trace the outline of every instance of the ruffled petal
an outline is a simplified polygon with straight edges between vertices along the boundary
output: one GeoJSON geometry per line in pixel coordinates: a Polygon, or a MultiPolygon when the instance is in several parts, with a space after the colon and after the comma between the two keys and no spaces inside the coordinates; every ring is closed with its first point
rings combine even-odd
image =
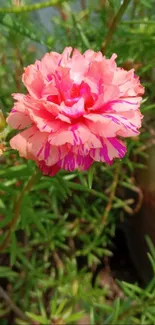
{"type": "Polygon", "coordinates": [[[101,114],[91,114],[85,115],[87,127],[94,133],[104,137],[113,137],[117,135],[124,137],[126,137],[135,136],[139,134],[139,131],[137,130],[141,125],[141,114],[136,115],[135,119],[133,114],[135,114],[130,112],[129,115],[133,117],[130,118],[127,118],[125,113],[121,115],[119,115],[112,113],[108,113],[100,115],[101,114]]]}
{"type": "Polygon", "coordinates": [[[69,152],[68,155],[66,155],[64,159],[58,162],[58,166],[59,164],[60,168],[62,168],[68,171],[73,171],[77,169],[83,171],[89,169],[93,162],[93,160],[89,155],[85,156],[78,154],[72,153],[74,152],[69,152]]]}
{"type": "Polygon", "coordinates": [[[40,70],[39,71],[40,61],[36,61],[34,65],[29,65],[26,69],[25,67],[25,71],[22,77],[22,80],[32,98],[41,98],[42,91],[44,86],[45,86],[46,82],[40,70]]]}
{"type": "Polygon", "coordinates": [[[14,129],[23,129],[25,128],[32,123],[32,121],[29,115],[25,114],[21,112],[16,111],[12,111],[9,115],[7,119],[6,120],[10,127],[12,127],[14,129]]]}
{"type": "Polygon", "coordinates": [[[76,124],[72,126],[65,129],[61,129],[57,132],[50,135],[49,137],[49,141],[52,145],[56,146],[60,146],[64,144],[68,143],[72,145],[80,145],[86,143],[90,135],[90,132],[88,128],[83,124],[76,124]]]}
{"type": "Polygon", "coordinates": [[[57,164],[49,167],[48,165],[47,167],[44,161],[40,161],[38,164],[39,169],[40,168],[44,175],[50,176],[52,177],[59,172],[60,168],[57,164]]]}
{"type": "Polygon", "coordinates": [[[33,126],[18,134],[11,139],[10,144],[13,149],[18,150],[21,157],[24,157],[28,159],[38,160],[38,154],[44,147],[48,139],[48,133],[44,133],[39,131],[35,126],[33,126]]]}
{"type": "Polygon", "coordinates": [[[123,158],[126,153],[126,146],[121,141],[116,138],[108,138],[106,139],[102,139],[102,146],[103,147],[94,149],[96,148],[90,150],[90,156],[96,161],[101,162],[99,161],[104,162],[110,165],[113,163],[114,158],[123,158]]]}
{"type": "Polygon", "coordinates": [[[76,118],[77,118],[81,116],[85,113],[84,104],[84,98],[80,98],[79,101],[70,107],[66,106],[64,103],[64,101],[61,105],[61,113],[69,117],[76,118]]]}

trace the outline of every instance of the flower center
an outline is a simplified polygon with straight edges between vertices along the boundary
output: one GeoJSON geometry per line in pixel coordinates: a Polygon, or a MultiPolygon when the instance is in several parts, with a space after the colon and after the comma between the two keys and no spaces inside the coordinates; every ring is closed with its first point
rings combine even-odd
{"type": "Polygon", "coordinates": [[[89,108],[93,106],[98,97],[98,95],[94,93],[91,92],[91,88],[90,87],[86,82],[82,81],[82,82],[80,85],[73,83],[70,89],[67,89],[65,92],[63,88],[63,83],[61,82],[61,78],[58,74],[54,74],[56,75],[53,75],[58,92],[58,94],[56,95],[50,95],[46,98],[50,101],[55,103],[56,104],[60,105],[62,101],[63,102],[64,102],[66,106],[71,107],[75,104],[82,98],[84,99],[84,107],[87,112],[89,108]]]}
{"type": "Polygon", "coordinates": [[[86,110],[93,105],[97,98],[97,95],[91,93],[90,87],[84,82],[83,82],[79,85],[73,84],[73,85],[70,91],[69,97],[65,99],[65,105],[70,107],[79,101],[82,96],[84,98],[85,108],[86,110]]]}

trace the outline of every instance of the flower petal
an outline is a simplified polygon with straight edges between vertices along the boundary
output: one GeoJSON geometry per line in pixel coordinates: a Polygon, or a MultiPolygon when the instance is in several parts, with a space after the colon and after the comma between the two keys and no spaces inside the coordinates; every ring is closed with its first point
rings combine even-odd
{"type": "Polygon", "coordinates": [[[25,71],[22,77],[22,80],[27,89],[29,93],[32,97],[38,99],[36,98],[41,98],[42,90],[46,83],[42,74],[39,68],[40,61],[36,61],[34,65],[29,65],[26,69],[25,67],[25,71]]]}
{"type": "Polygon", "coordinates": [[[70,107],[66,106],[64,103],[64,101],[61,105],[61,113],[64,114],[69,117],[76,118],[80,117],[81,116],[85,113],[84,104],[84,99],[82,96],[79,101],[70,107]]]}
{"type": "Polygon", "coordinates": [[[14,113],[14,111],[10,113],[6,120],[10,127],[11,127],[15,129],[23,129],[32,123],[32,121],[29,115],[25,114],[21,112],[15,111],[14,113]]]}
{"type": "Polygon", "coordinates": [[[59,166],[64,169],[69,171],[73,171],[77,169],[80,170],[84,170],[82,171],[89,169],[93,162],[93,160],[89,155],[85,156],[78,154],[72,153],[74,152],[69,152],[68,155],[66,155],[64,159],[59,162],[58,163],[59,166]]]}
{"type": "Polygon", "coordinates": [[[100,161],[105,162],[110,165],[113,163],[113,159],[116,158],[123,158],[126,153],[126,147],[121,141],[116,138],[106,138],[108,139],[103,139],[102,147],[101,148],[91,149],[90,152],[90,156],[96,161],[100,161]]]}
{"type": "Polygon", "coordinates": [[[90,132],[88,128],[83,124],[76,124],[70,127],[60,129],[59,131],[54,133],[49,136],[49,141],[52,145],[59,146],[68,143],[72,145],[77,145],[84,144],[88,139],[90,135],[90,132]]]}
{"type": "Polygon", "coordinates": [[[40,152],[44,147],[48,139],[48,133],[43,132],[45,133],[39,131],[35,126],[33,126],[18,134],[11,139],[10,144],[13,149],[18,150],[21,157],[24,157],[28,159],[38,160],[38,152],[40,152]]]}
{"type": "Polygon", "coordinates": [[[39,167],[43,173],[45,175],[53,177],[60,169],[60,167],[56,164],[52,166],[46,166],[45,162],[44,161],[40,161],[38,164],[39,167]]]}

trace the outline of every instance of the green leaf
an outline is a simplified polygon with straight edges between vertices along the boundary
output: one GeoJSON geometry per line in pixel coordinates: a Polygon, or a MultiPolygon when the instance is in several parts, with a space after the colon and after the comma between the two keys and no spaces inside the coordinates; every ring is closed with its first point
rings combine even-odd
{"type": "Polygon", "coordinates": [[[143,107],[142,106],[142,110],[141,108],[142,113],[145,113],[150,111],[154,109],[155,109],[155,104],[153,104],[143,107]]]}
{"type": "Polygon", "coordinates": [[[34,210],[32,200],[30,195],[28,194],[26,195],[25,195],[22,201],[21,214],[21,218],[20,225],[21,223],[21,228],[24,229],[29,225],[31,224],[35,224],[40,233],[44,236],[46,236],[46,231],[43,226],[40,219],[34,210]]]}
{"type": "Polygon", "coordinates": [[[148,246],[151,254],[154,260],[155,263],[155,248],[151,239],[147,234],[145,237],[145,238],[148,246]]]}
{"type": "Polygon", "coordinates": [[[152,7],[152,0],[141,0],[141,2],[145,7],[150,8],[152,7]]]}
{"type": "Polygon", "coordinates": [[[78,312],[72,315],[67,318],[67,323],[70,324],[71,323],[72,325],[74,321],[75,322],[81,319],[82,319],[82,318],[84,315],[84,311],[79,311],[81,312],[78,312]]]}
{"type": "MultiPolygon", "coordinates": [[[[59,313],[59,311],[57,309],[57,297],[55,296],[51,299],[50,304],[50,311],[51,315],[56,315],[56,310],[58,315],[59,313]]],[[[64,306],[66,302],[65,299],[63,303],[64,303],[64,306]]],[[[63,305],[63,304],[60,304],[60,306],[63,305]]]]}
{"type": "Polygon", "coordinates": [[[120,300],[118,297],[115,301],[114,305],[113,308],[114,306],[113,317],[113,322],[111,323],[116,324],[120,311],[121,306],[120,305],[120,300]]]}
{"type": "Polygon", "coordinates": [[[10,221],[12,219],[12,215],[10,211],[7,211],[7,215],[5,217],[4,216],[2,220],[0,220],[0,228],[2,228],[6,226],[10,221]]]}
{"type": "Polygon", "coordinates": [[[15,278],[13,277],[18,277],[18,273],[15,273],[17,272],[11,270],[10,267],[2,266],[0,266],[0,278],[8,278],[9,280],[15,278]]]}
{"type": "Polygon", "coordinates": [[[10,248],[11,258],[10,263],[11,261],[11,265],[14,265],[16,260],[18,248],[17,245],[17,241],[15,233],[13,233],[11,239],[11,243],[10,248]]]}
{"type": "Polygon", "coordinates": [[[91,166],[88,171],[88,185],[89,189],[92,189],[92,185],[94,172],[94,166],[91,166]]]}
{"type": "Polygon", "coordinates": [[[30,169],[27,165],[23,164],[24,165],[19,165],[6,168],[5,167],[1,169],[0,170],[0,178],[12,178],[12,177],[16,178],[25,176],[29,176],[30,175],[32,171],[30,169]]]}
{"type": "Polygon", "coordinates": [[[39,322],[39,324],[44,325],[50,325],[50,320],[49,320],[46,318],[40,315],[41,316],[37,315],[36,315],[30,312],[26,312],[26,315],[31,319],[34,321],[39,322]]]}
{"type": "Polygon", "coordinates": [[[62,312],[63,314],[63,310],[67,304],[67,299],[64,299],[64,301],[62,301],[57,309],[56,308],[55,315],[60,316],[61,314],[62,312]]]}

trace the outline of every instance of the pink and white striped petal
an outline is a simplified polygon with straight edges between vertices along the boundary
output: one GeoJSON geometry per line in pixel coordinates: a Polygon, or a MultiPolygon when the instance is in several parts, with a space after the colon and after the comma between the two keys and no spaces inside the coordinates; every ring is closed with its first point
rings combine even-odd
{"type": "Polygon", "coordinates": [[[126,153],[126,146],[123,144],[124,143],[116,138],[106,138],[108,139],[103,139],[102,146],[101,148],[91,149],[90,151],[90,155],[94,160],[99,162],[100,161],[104,162],[110,165],[113,163],[114,158],[123,158],[126,153]]]}
{"type": "Polygon", "coordinates": [[[49,135],[49,141],[52,145],[56,146],[60,146],[64,144],[68,143],[72,145],[79,145],[83,144],[87,142],[91,134],[90,130],[83,124],[79,123],[69,127],[65,127],[54,133],[49,135]]]}
{"type": "Polygon", "coordinates": [[[24,157],[28,159],[32,159],[37,160],[38,158],[38,152],[41,151],[48,139],[48,133],[44,133],[39,131],[36,127],[37,126],[33,126],[18,134],[11,139],[10,144],[13,149],[18,150],[21,157],[24,157]]]}
{"type": "Polygon", "coordinates": [[[68,171],[73,171],[77,169],[83,171],[89,169],[93,162],[93,160],[89,155],[85,156],[78,154],[72,153],[74,152],[69,152],[68,155],[66,155],[64,159],[58,162],[58,165],[62,168],[68,171]]]}

